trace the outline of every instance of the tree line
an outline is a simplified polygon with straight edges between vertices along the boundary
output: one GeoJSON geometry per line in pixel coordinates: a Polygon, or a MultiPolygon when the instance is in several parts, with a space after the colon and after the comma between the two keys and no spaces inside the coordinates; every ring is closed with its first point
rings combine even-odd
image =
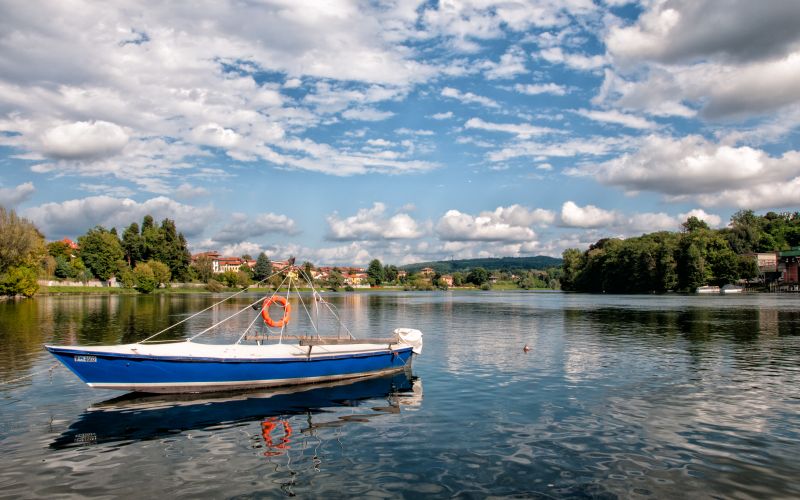
{"type": "Polygon", "coordinates": [[[43,235],[32,222],[0,206],[0,294],[32,296],[38,289],[37,278],[67,279],[86,282],[91,279],[108,280],[115,277],[124,286],[148,293],[161,285],[174,281],[187,281],[192,279],[191,260],[185,237],[177,229],[174,221],[166,218],[158,226],[151,215],[144,216],[141,227],[134,221],[124,230],[121,239],[116,228],[107,229],[102,226],[96,226],[77,238],[77,249],[64,241],[46,243],[43,235]]]}
{"type": "Polygon", "coordinates": [[[729,226],[722,229],[712,229],[703,221],[691,216],[683,225],[681,232],[656,232],[629,239],[606,238],[599,240],[584,252],[574,248],[564,250],[561,281],[562,289],[566,290],[599,293],[663,293],[669,291],[694,291],[698,286],[711,285],[722,286],[743,279],[754,279],[758,274],[757,264],[751,253],[787,250],[800,244],[800,213],[783,213],[769,212],[763,216],[755,214],[752,210],[741,210],[733,215],[729,226]]]}

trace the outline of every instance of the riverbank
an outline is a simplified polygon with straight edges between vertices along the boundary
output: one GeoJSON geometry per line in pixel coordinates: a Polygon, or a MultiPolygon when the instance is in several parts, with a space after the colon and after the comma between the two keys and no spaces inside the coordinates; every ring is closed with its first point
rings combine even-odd
{"type": "MultiPolygon", "coordinates": [[[[78,294],[89,295],[145,295],[132,288],[84,286],[42,286],[35,296],[72,295],[78,294]]],[[[193,287],[179,287],[163,288],[153,291],[150,295],[190,294],[234,293],[242,289],[227,288],[217,292],[212,292],[203,287],[195,286],[193,287]]],[[[341,289],[337,292],[353,293],[378,292],[419,291],[398,286],[389,286],[385,287],[363,288],[354,288],[350,290],[341,289]]],[[[519,287],[497,286],[485,291],[475,287],[452,287],[448,290],[457,291],[473,291],[477,292],[525,290],[519,287]]],[[[267,294],[273,292],[273,288],[250,287],[246,292],[267,294]]],[[[312,288],[300,287],[299,292],[312,292],[312,288]]],[[[548,288],[529,290],[533,291],[552,291],[548,288]]],[[[317,289],[325,293],[332,293],[326,289],[317,289]]]]}

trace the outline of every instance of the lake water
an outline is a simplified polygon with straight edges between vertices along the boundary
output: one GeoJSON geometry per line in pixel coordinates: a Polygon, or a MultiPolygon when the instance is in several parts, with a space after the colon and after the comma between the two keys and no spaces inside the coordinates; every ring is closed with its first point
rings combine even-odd
{"type": "MultiPolygon", "coordinates": [[[[424,351],[409,373],[311,389],[221,395],[132,397],[88,388],[40,347],[44,343],[124,343],[138,340],[220,299],[205,295],[114,296],[58,296],[0,304],[0,498],[72,496],[199,497],[467,497],[508,496],[554,498],[722,497],[735,498],[800,497],[800,297],[785,295],[711,296],[600,296],[553,293],[383,293],[328,294],[355,336],[382,336],[403,325],[424,331],[424,351]]],[[[187,336],[255,299],[244,296],[184,323],[172,336],[187,336]]],[[[222,343],[240,332],[254,315],[206,339],[222,343]]],[[[298,332],[306,326],[296,307],[292,327],[298,332]]]]}

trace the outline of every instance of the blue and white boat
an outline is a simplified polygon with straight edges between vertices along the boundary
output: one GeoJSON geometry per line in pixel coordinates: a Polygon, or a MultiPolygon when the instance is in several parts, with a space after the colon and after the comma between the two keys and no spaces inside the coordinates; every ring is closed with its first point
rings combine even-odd
{"type": "MultiPolygon", "coordinates": [[[[275,294],[266,298],[261,298],[237,312],[186,340],[166,343],[152,343],[151,339],[165,330],[138,343],[119,345],[91,346],[65,346],[45,345],[46,349],[89,386],[94,388],[155,393],[180,393],[254,389],[342,380],[396,372],[411,367],[412,355],[422,353],[422,333],[418,330],[406,328],[395,329],[392,336],[383,338],[355,339],[346,327],[347,337],[325,337],[318,335],[286,337],[284,330],[289,321],[291,305],[287,299],[275,294]],[[262,319],[257,316],[236,343],[220,345],[195,342],[196,338],[232,318],[260,304],[261,316],[269,331],[267,335],[247,335],[257,320],[262,319]],[[269,315],[269,306],[276,302],[283,307],[284,317],[276,323],[269,315]],[[279,325],[280,331],[269,330],[270,325],[279,325]]],[[[313,304],[302,303],[303,310],[326,309],[338,320],[338,316],[315,290],[311,296],[313,304]]],[[[298,274],[293,270],[288,273],[287,297],[298,274]]],[[[243,290],[209,307],[205,311],[243,292],[243,290]]],[[[191,319],[195,314],[170,327],[191,319]]],[[[309,313],[312,327],[317,328],[309,313]]]]}

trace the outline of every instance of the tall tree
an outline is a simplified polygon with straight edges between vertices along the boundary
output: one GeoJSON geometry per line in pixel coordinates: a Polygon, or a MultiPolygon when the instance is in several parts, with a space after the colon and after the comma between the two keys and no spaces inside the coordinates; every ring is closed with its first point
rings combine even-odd
{"type": "Polygon", "coordinates": [[[45,247],[44,238],[33,223],[26,219],[18,216],[13,209],[7,210],[0,205],[0,273],[12,267],[23,266],[34,268],[38,265],[39,260],[45,255],[45,247]]]}
{"type": "Polygon", "coordinates": [[[569,248],[562,253],[563,267],[563,275],[561,281],[562,290],[573,291],[578,289],[577,287],[579,276],[583,266],[582,261],[583,256],[580,250],[573,248],[569,248]]]}
{"type": "Polygon", "coordinates": [[[206,255],[202,255],[195,260],[195,262],[190,265],[194,268],[197,278],[203,282],[208,283],[213,276],[213,266],[211,258],[206,255]]]}
{"type": "Polygon", "coordinates": [[[373,259],[369,264],[367,271],[367,273],[370,284],[374,286],[379,285],[384,281],[384,270],[381,261],[377,259],[373,259]]]}
{"type": "Polygon", "coordinates": [[[122,245],[128,265],[132,268],[143,259],[143,243],[138,224],[134,222],[123,231],[122,240],[122,245]]]}
{"type": "Polygon", "coordinates": [[[185,280],[188,273],[188,267],[191,261],[191,256],[188,251],[186,241],[182,234],[178,232],[174,221],[168,218],[163,220],[159,231],[161,235],[160,240],[161,245],[158,249],[158,260],[168,265],[174,278],[180,280],[185,280]]]}
{"type": "Polygon", "coordinates": [[[266,253],[261,252],[258,257],[255,265],[253,269],[253,277],[257,282],[265,279],[272,274],[272,265],[266,253]]]}
{"type": "Polygon", "coordinates": [[[94,276],[102,280],[107,280],[118,271],[118,262],[124,258],[124,253],[120,242],[116,235],[113,234],[101,226],[98,226],[89,230],[86,235],[79,237],[80,255],[84,263],[94,276]]]}
{"type": "Polygon", "coordinates": [[[144,218],[141,231],[142,251],[141,259],[147,261],[145,260],[155,259],[162,260],[163,235],[159,228],[154,225],[152,217],[147,214],[144,218]]]}

